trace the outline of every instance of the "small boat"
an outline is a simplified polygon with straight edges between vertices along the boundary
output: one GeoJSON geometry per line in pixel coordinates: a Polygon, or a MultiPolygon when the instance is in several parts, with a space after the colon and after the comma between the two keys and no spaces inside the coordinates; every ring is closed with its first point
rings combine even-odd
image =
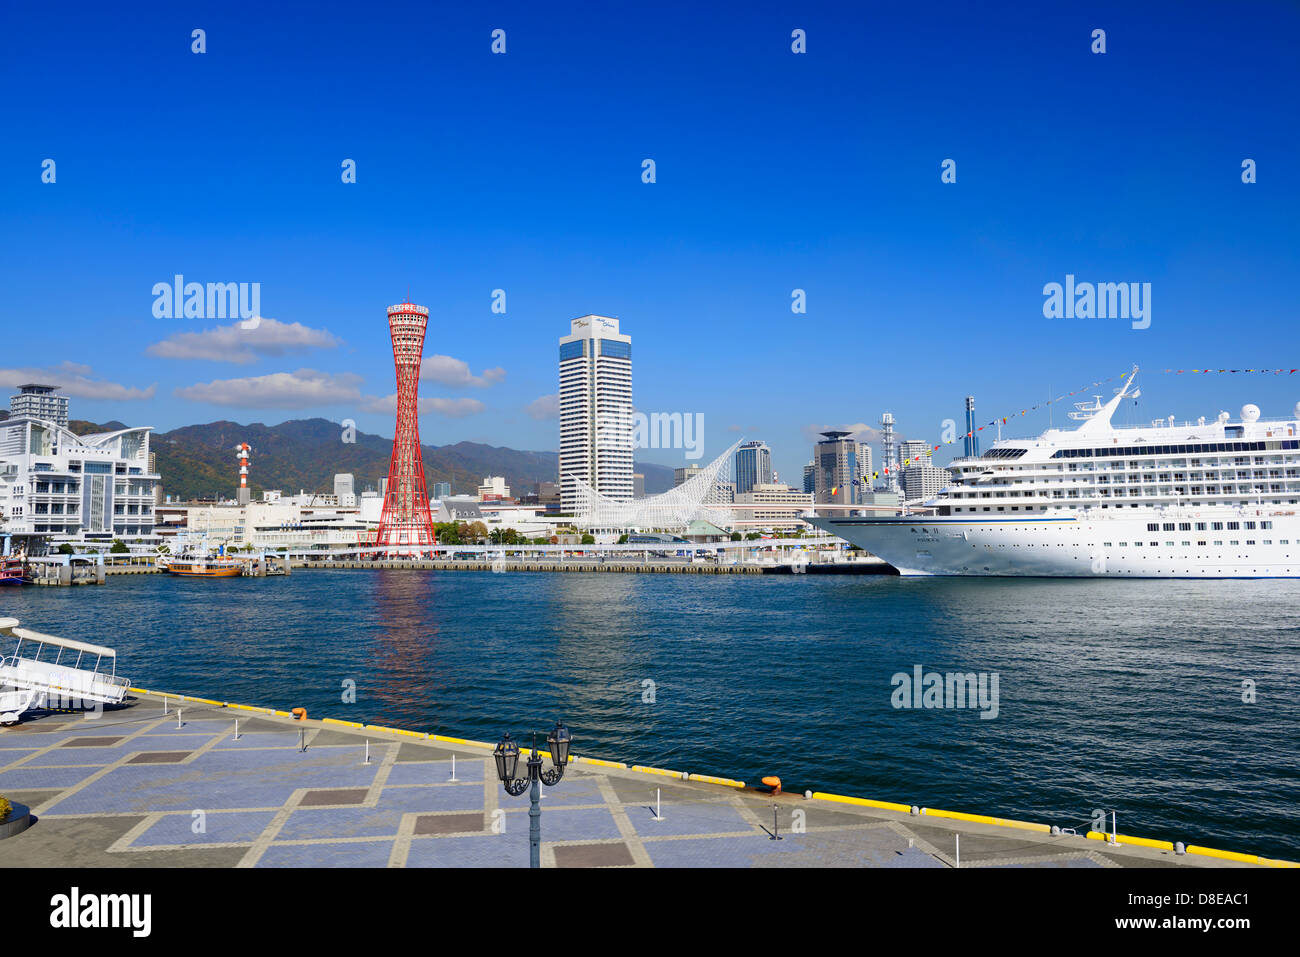
{"type": "Polygon", "coordinates": [[[29,581],[25,574],[23,556],[0,556],[0,585],[11,584],[23,584],[29,581]]]}
{"type": "Polygon", "coordinates": [[[167,572],[174,575],[185,577],[223,578],[238,577],[243,574],[243,563],[237,559],[221,556],[183,556],[170,559],[166,565],[167,572]]]}

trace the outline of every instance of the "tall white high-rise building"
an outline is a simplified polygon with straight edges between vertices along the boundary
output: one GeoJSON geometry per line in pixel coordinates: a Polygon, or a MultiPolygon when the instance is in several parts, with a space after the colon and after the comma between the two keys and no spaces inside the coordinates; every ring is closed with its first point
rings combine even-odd
{"type": "Polygon", "coordinates": [[[859,491],[864,494],[870,492],[873,487],[872,473],[873,469],[873,450],[869,443],[860,441],[858,445],[856,458],[859,478],[859,491]]]}
{"type": "Polygon", "coordinates": [[[572,514],[578,505],[575,481],[579,479],[614,501],[631,501],[633,497],[632,369],[630,337],[619,333],[619,319],[592,315],[571,319],[571,333],[559,339],[560,472],[562,512],[572,514]]]}

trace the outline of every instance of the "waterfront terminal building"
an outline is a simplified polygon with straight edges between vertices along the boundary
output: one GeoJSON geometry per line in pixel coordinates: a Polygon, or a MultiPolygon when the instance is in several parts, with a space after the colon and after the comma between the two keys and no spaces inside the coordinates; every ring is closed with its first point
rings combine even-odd
{"type": "Polygon", "coordinates": [[[161,477],[150,469],[150,427],[137,427],[79,436],[57,422],[19,413],[0,423],[0,534],[8,536],[48,536],[55,541],[110,542],[115,539],[153,541],[155,493],[161,477]]]}

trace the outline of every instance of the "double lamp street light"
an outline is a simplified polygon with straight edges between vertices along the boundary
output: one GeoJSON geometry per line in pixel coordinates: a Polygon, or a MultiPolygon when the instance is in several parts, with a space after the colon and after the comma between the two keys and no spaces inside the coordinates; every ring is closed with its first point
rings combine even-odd
{"type": "Polygon", "coordinates": [[[527,763],[527,777],[515,778],[520,755],[519,748],[507,731],[493,752],[498,776],[508,794],[517,798],[530,788],[530,867],[539,869],[541,836],[540,825],[540,785],[554,786],[562,779],[569,757],[571,738],[569,730],[559,720],[546,739],[553,767],[549,770],[542,771],[543,762],[537,748],[538,732],[532,731],[532,746],[527,763]]]}

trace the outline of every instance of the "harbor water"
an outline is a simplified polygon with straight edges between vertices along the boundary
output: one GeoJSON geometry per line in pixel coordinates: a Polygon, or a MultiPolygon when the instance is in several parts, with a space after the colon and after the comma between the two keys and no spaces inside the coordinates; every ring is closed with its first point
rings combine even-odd
{"type": "MultiPolygon", "coordinates": [[[[492,741],[507,729],[519,736],[563,718],[574,734],[576,754],[745,779],[778,774],[788,790],[820,790],[1088,829],[1097,810],[1116,810],[1120,832],[1300,860],[1300,618],[1300,581],[1153,581],[900,579],[869,576],[690,576],[371,571],[302,570],[282,579],[183,580],[155,575],[116,577],[95,588],[10,588],[0,591],[0,613],[39,631],[112,645],[119,651],[119,670],[140,687],[280,708],[305,707],[310,714],[492,741]],[[895,705],[918,670],[979,675],[995,706],[929,707],[919,691],[910,709],[895,705]]],[[[939,694],[930,704],[959,704],[939,694]]]]}

